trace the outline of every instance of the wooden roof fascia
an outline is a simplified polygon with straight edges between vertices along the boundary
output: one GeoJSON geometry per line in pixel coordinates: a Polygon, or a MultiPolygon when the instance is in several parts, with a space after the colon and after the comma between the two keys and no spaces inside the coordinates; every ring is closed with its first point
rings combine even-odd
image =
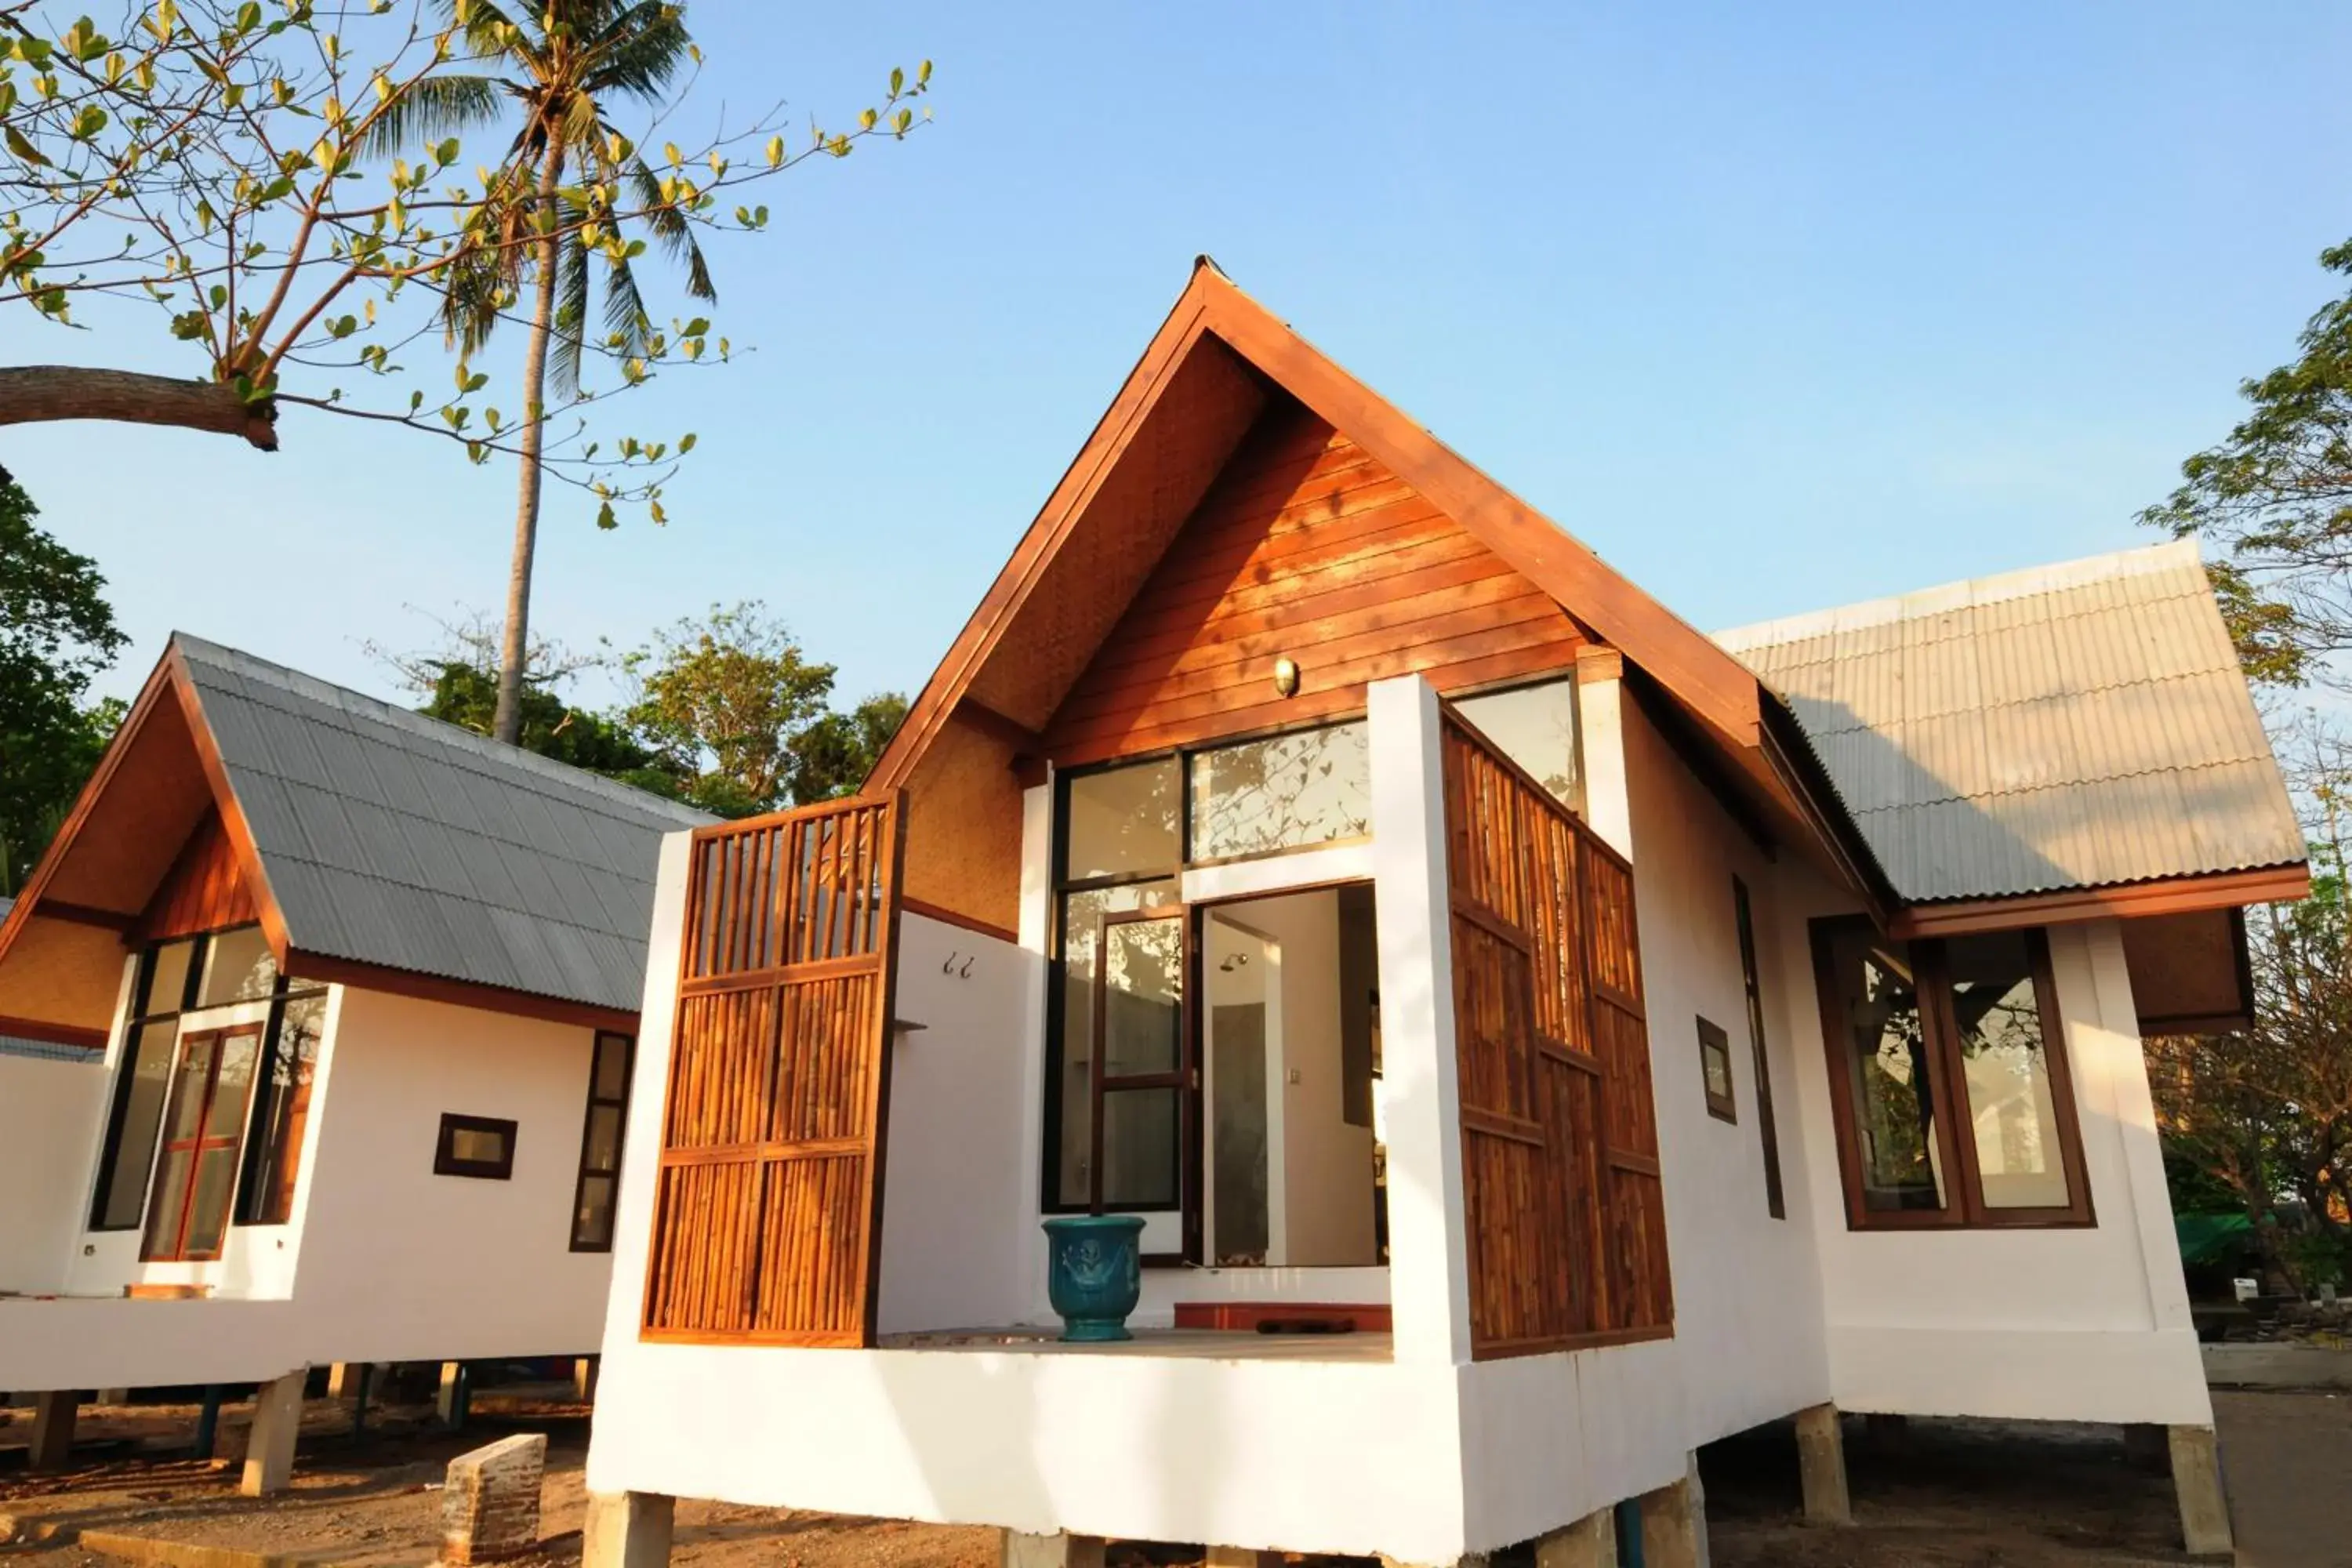
{"type": "Polygon", "coordinates": [[[2162,878],[2142,882],[2060,889],[2042,893],[1914,904],[1902,909],[1885,928],[1891,936],[1906,939],[1958,935],[2108,918],[2125,919],[2240,908],[2249,904],[2299,900],[2308,896],[2312,881],[2307,862],[2278,867],[2162,878]]]}
{"type": "Polygon", "coordinates": [[[427,1002],[502,1014],[561,1025],[637,1035],[640,1016],[636,1013],[365,962],[295,949],[287,953],[282,967],[289,978],[342,985],[427,1002]]]}
{"type": "MultiPolygon", "coordinates": [[[[0,963],[4,962],[24,929],[36,918],[42,895],[58,869],[95,805],[173,678],[168,655],[149,677],[37,864],[0,923],[0,963]]],[[[94,911],[77,903],[64,918],[86,924],[99,924],[90,915],[115,911],[94,911]]],[[[125,929],[137,920],[138,910],[122,915],[125,929]]]]}
{"type": "Polygon", "coordinates": [[[1194,276],[1207,298],[1209,328],[1236,353],[1366,450],[1580,621],[1655,678],[1685,706],[1739,745],[1757,744],[1760,690],[1751,671],[1578,542],[1320,352],[1212,267],[1194,276]]]}
{"type": "Polygon", "coordinates": [[[167,651],[166,659],[174,676],[173,686],[194,742],[200,767],[207,780],[238,866],[251,893],[265,937],[278,965],[284,971],[293,950],[287,923],[271,888],[259,850],[230,781],[216,742],[203,711],[200,695],[177,646],[167,651]]]}
{"type": "Polygon", "coordinates": [[[1193,276],[1109,405],[936,669],[861,788],[867,793],[903,786],[940,727],[945,724],[1044,575],[1045,570],[1139,430],[1158,396],[1204,330],[1202,280],[1213,268],[1197,264],[1193,276]]]}

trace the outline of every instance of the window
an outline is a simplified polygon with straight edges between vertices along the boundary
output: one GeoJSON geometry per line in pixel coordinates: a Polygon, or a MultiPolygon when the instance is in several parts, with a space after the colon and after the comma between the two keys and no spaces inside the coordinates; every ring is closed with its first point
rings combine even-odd
{"type": "Polygon", "coordinates": [[[1756,1102],[1763,1161],[1768,1213],[1776,1219],[1786,1218],[1785,1193],[1779,1152],[1751,904],[1748,888],[1739,878],[1732,878],[1738,942],[1754,1068],[1756,1102]]]}
{"type": "Polygon", "coordinates": [[[1814,922],[1814,945],[1850,1224],[1856,1228],[1910,1226],[2090,1224],[2093,1218],[2045,937],[2042,932],[1995,932],[1908,944],[1887,941],[1861,920],[1814,922]]]}
{"type": "Polygon", "coordinates": [[[594,1036],[587,1105],[572,1226],[571,1249],[577,1252],[606,1252],[612,1250],[613,1219],[635,1043],[629,1036],[600,1031],[594,1036]]]}
{"type": "Polygon", "coordinates": [[[264,1050],[236,1217],[239,1225],[278,1225],[291,1220],[295,1190],[326,1008],[325,993],[314,992],[281,1000],[273,1010],[268,1042],[264,1050]]]}
{"type": "Polygon", "coordinates": [[[1710,1115],[1728,1122],[1737,1122],[1737,1113],[1728,1037],[1721,1026],[1700,1016],[1696,1020],[1696,1032],[1699,1044],[1704,1097],[1710,1115]]]}
{"type": "Polygon", "coordinates": [[[1553,797],[1581,817],[1584,806],[1577,683],[1572,678],[1456,700],[1454,708],[1553,797]]]}
{"type": "Polygon", "coordinates": [[[1358,721],[1286,733],[1194,752],[1190,758],[1191,860],[1217,860],[1311,847],[1362,836],[1370,831],[1370,769],[1367,724],[1358,721]]]}
{"type": "Polygon", "coordinates": [[[435,1174],[508,1181],[511,1177],[517,1124],[514,1121],[443,1112],[441,1118],[433,1170],[435,1174]]]}
{"type": "Polygon", "coordinates": [[[236,1181],[243,1126],[260,1052],[262,1026],[190,1033],[182,1039],[172,1076],[141,1256],[150,1261],[209,1260],[220,1257],[236,1181]]]}
{"type": "Polygon", "coordinates": [[[131,1017],[113,1095],[89,1225],[92,1230],[128,1230],[140,1225],[177,1039],[177,1016],[188,1001],[187,991],[199,937],[151,945],[139,958],[131,1017]]]}

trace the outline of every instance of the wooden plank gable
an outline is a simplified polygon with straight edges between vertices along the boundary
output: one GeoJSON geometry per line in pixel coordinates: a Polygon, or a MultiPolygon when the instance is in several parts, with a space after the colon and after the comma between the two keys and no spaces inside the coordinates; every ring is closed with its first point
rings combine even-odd
{"type": "Polygon", "coordinates": [[[1262,413],[1070,689],[1045,732],[1045,752],[1064,766],[1361,711],[1368,681],[1416,671],[1446,693],[1570,668],[1588,635],[1559,604],[1365,448],[1294,400],[1277,396],[1262,413]],[[1284,699],[1274,687],[1275,661],[1286,655],[1301,668],[1298,693],[1284,699]]]}

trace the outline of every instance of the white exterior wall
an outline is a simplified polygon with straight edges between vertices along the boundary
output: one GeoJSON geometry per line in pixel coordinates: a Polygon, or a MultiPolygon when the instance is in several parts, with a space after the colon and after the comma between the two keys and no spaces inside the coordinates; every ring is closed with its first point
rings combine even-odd
{"type": "MultiPolygon", "coordinates": [[[[1706,790],[1615,679],[1585,683],[1580,694],[1591,823],[1633,861],[1675,1316],[1673,1339],[1635,1345],[1477,1363],[1465,1369],[1465,1464],[1472,1549],[1492,1550],[1551,1531],[1609,1503],[1680,1479],[1689,1448],[1828,1399],[1831,1386],[1812,1216],[1804,1206],[1806,1152],[1790,1123],[1798,1040],[1785,1028],[1767,1030],[1789,1218],[1769,1217],[1731,877],[1749,886],[1761,967],[1774,950],[1773,866],[1706,790]],[[1703,1015],[1728,1035],[1738,1121],[1727,1124],[1706,1110],[1696,1026],[1703,1015]]],[[[1780,976],[1763,975],[1769,1020],[1780,976]]]]}
{"type": "MultiPolygon", "coordinates": [[[[140,1263],[140,1231],[83,1233],[113,1072],[79,1068],[98,1081],[82,1119],[59,1134],[72,1151],[37,1186],[37,1211],[62,1230],[54,1256],[70,1295],[49,1300],[0,1300],[0,1387],[25,1389],[254,1381],[330,1362],[478,1359],[586,1352],[598,1342],[610,1275],[608,1255],[570,1252],[569,1238],[593,1041],[592,1030],[338,986],[331,987],[290,1222],[278,1226],[230,1226],[221,1259],[204,1263],[140,1263]],[[511,1181],[434,1176],[431,1164],[442,1110],[509,1118],[519,1123],[511,1181]],[[124,1300],[121,1289],[131,1282],[209,1285],[210,1300],[124,1300]]],[[[123,1048],[119,1019],[109,1067],[123,1048]]]]}
{"type": "Polygon", "coordinates": [[[1792,1180],[1790,1200],[1808,1204],[1821,1236],[1822,1285],[1834,1397],[1843,1407],[1865,1411],[2190,1425],[2210,1425],[2211,1415],[2179,1259],[2145,1067],[2116,921],[2050,927],[2048,938],[2095,1222],[2092,1227],[1853,1232],[1846,1221],[1807,919],[1851,910],[1852,902],[1794,866],[1782,879],[1779,969],[1787,1032],[1804,1042],[1787,1121],[1801,1124],[1810,1159],[1801,1188],[1792,1180]]]}
{"type": "MultiPolygon", "coordinates": [[[[1458,1152],[1451,1125],[1451,993],[1433,982],[1431,942],[1444,941],[1443,878],[1431,876],[1430,833],[1440,832],[1433,700],[1412,680],[1373,692],[1375,866],[1391,1122],[1391,1243],[1399,1279],[1394,1362],[1233,1359],[919,1349],[865,1352],[644,1343],[637,1338],[667,1053],[641,1051],[633,1096],[611,1298],[588,1479],[594,1491],[633,1490],[912,1519],[1299,1551],[1382,1552],[1412,1562],[1451,1563],[1464,1552],[1457,1348],[1467,1342],[1460,1250],[1458,1152]]],[[[1042,1237],[1036,1231],[1045,900],[1041,865],[1025,876],[1022,931],[1029,973],[998,952],[1022,999],[1021,1139],[1010,1174],[1023,1211],[1015,1226],[982,1239],[1015,1259],[1045,1321],[1042,1237]]],[[[648,1041],[668,1038],[687,865],[682,837],[665,843],[643,1026],[648,1041]]],[[[1280,1289],[1346,1300],[1384,1270],[1243,1270],[1254,1300],[1280,1289]]],[[[969,933],[903,919],[900,1016],[924,1023],[914,967],[969,933]]],[[[894,1100],[885,1191],[887,1226],[908,1121],[923,1127],[953,1087],[941,1077],[894,1100]]],[[[917,1158],[921,1187],[909,1202],[935,1234],[947,1224],[946,1173],[917,1158]]],[[[1213,1290],[1217,1271],[1151,1271],[1162,1302],[1213,1290]]],[[[884,1314],[895,1274],[914,1261],[885,1236],[884,1314]]],[[[1040,790],[1031,794],[1030,845],[1043,845],[1040,790]]],[[[897,1046],[901,1067],[929,1041],[897,1046]]]]}
{"type": "Polygon", "coordinates": [[[88,1191],[90,1124],[103,1120],[110,1075],[102,1060],[70,1061],[0,1054],[0,1292],[45,1293],[61,1289],[82,1216],[74,1204],[54,1201],[51,1194],[88,1191]]]}

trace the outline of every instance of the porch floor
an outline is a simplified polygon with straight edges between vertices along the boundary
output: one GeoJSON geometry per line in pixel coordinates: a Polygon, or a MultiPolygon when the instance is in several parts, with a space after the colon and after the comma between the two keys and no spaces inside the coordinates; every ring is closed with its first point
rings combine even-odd
{"type": "Polygon", "coordinates": [[[1220,1360],[1280,1360],[1383,1363],[1392,1359],[1392,1337],[1389,1332],[1308,1333],[1264,1333],[1255,1331],[1137,1327],[1131,1339],[1122,1342],[1073,1343],[1061,1341],[1053,1328],[1009,1327],[901,1332],[880,1336],[879,1348],[979,1352],[1162,1357],[1220,1360]]]}

